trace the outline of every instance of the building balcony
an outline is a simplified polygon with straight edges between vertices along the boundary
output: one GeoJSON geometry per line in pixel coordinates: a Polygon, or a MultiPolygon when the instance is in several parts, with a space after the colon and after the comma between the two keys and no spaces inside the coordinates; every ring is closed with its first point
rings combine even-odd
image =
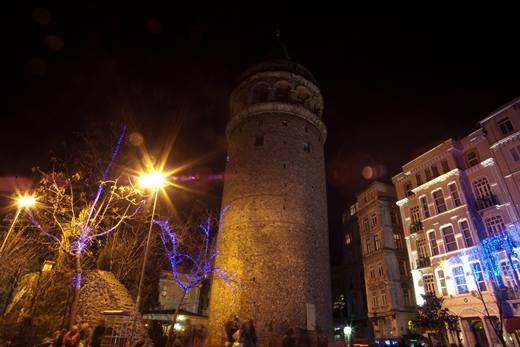
{"type": "Polygon", "coordinates": [[[476,199],[475,201],[476,203],[477,210],[482,210],[492,206],[498,205],[499,203],[497,196],[492,194],[488,196],[476,199]]]}
{"type": "Polygon", "coordinates": [[[412,223],[410,226],[410,234],[417,233],[419,231],[423,230],[423,226],[421,221],[417,221],[419,222],[412,223]]]}
{"type": "Polygon", "coordinates": [[[415,268],[416,270],[429,267],[431,266],[431,262],[429,257],[421,257],[417,259],[415,263],[415,268]]]}

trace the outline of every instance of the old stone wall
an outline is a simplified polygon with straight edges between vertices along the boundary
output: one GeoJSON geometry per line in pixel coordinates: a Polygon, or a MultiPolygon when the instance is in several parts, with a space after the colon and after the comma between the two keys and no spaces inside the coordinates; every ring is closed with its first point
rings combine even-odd
{"type": "MultiPolygon", "coordinates": [[[[30,335],[43,335],[66,326],[69,306],[72,298],[72,272],[49,271],[41,273],[32,273],[24,276],[18,285],[6,309],[2,323],[6,327],[14,334],[28,318],[32,316],[30,335]]],[[[80,295],[79,309],[77,318],[78,322],[88,322],[91,327],[96,326],[104,318],[102,311],[113,310],[121,310],[126,312],[130,315],[129,322],[133,316],[135,306],[133,300],[124,286],[115,277],[111,272],[97,271],[84,271],[83,276],[83,285],[80,295]]],[[[144,334],[144,325],[139,316],[137,328],[139,337],[144,334]]]]}

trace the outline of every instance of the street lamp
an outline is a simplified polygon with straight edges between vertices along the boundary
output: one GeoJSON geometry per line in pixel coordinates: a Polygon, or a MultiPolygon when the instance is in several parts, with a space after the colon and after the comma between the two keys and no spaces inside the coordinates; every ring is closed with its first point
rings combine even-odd
{"type": "Polygon", "coordinates": [[[143,189],[153,191],[154,195],[154,199],[152,211],[146,243],[140,277],[135,307],[130,340],[130,344],[132,347],[134,340],[136,327],[137,317],[139,313],[139,309],[144,281],[145,268],[147,263],[154,217],[156,208],[159,190],[167,185],[166,175],[159,171],[153,170],[140,176],[137,181],[138,185],[143,189]]]}
{"type": "Polygon", "coordinates": [[[346,341],[346,346],[350,347],[350,342],[352,331],[352,327],[350,326],[345,326],[343,330],[346,341]]]}
{"type": "Polygon", "coordinates": [[[28,194],[24,194],[17,197],[16,199],[17,211],[8,231],[6,236],[3,241],[0,247],[0,256],[4,249],[17,221],[20,214],[23,209],[28,209],[32,207],[36,204],[36,197],[32,195],[28,194]]]}

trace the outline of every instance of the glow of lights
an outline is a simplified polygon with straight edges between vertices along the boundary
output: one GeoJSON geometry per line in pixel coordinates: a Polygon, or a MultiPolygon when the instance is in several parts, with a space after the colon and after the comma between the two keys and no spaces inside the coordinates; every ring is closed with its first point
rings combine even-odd
{"type": "Polygon", "coordinates": [[[167,181],[166,180],[167,175],[163,174],[162,172],[156,171],[151,171],[151,172],[141,175],[138,179],[138,184],[143,188],[148,189],[152,189],[154,190],[162,188],[166,185],[167,181]]]}
{"type": "Polygon", "coordinates": [[[33,207],[36,203],[36,199],[33,195],[29,195],[27,194],[25,195],[19,196],[16,200],[16,202],[19,208],[28,208],[33,207]]]}
{"type": "Polygon", "coordinates": [[[177,318],[178,321],[182,321],[186,320],[186,316],[182,315],[178,315],[177,318]]]}
{"type": "Polygon", "coordinates": [[[174,330],[178,331],[182,329],[182,325],[180,323],[176,322],[173,327],[174,329],[174,330]]]}
{"type": "Polygon", "coordinates": [[[350,326],[345,326],[343,330],[345,335],[349,336],[350,335],[352,334],[352,327],[350,326]]]}
{"type": "Polygon", "coordinates": [[[79,272],[73,275],[72,287],[76,289],[80,289],[82,286],[82,274],[83,273],[79,272]]]}

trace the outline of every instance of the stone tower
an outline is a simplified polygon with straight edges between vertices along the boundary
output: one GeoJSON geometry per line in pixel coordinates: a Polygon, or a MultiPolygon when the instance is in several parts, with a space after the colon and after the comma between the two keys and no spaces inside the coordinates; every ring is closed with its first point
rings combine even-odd
{"type": "Polygon", "coordinates": [[[222,208],[228,208],[222,219],[219,244],[221,254],[217,256],[217,266],[233,272],[241,284],[231,292],[223,281],[213,281],[210,302],[209,325],[211,337],[224,338],[224,324],[232,314],[242,319],[254,319],[260,347],[279,340],[288,327],[313,329],[315,324],[321,326],[327,334],[331,334],[331,315],[329,253],[326,192],[323,148],[326,137],[326,128],[322,121],[323,100],[314,78],[307,69],[290,60],[282,43],[277,42],[285,53],[283,58],[266,60],[246,70],[230,97],[230,117],[226,131],[228,150],[222,208]]]}

